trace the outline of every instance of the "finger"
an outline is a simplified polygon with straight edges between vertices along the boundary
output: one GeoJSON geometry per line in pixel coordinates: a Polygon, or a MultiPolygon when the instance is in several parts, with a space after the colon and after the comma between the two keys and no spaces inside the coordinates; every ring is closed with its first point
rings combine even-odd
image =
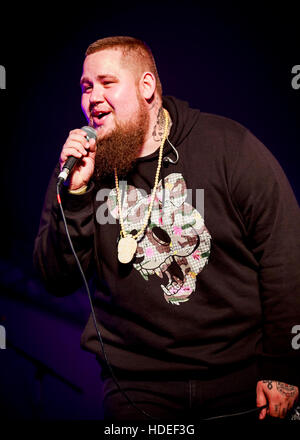
{"type": "Polygon", "coordinates": [[[267,414],[267,408],[265,408],[261,410],[259,414],[259,419],[261,420],[265,418],[267,414]]]}
{"type": "Polygon", "coordinates": [[[72,148],[68,149],[67,148],[65,152],[61,154],[60,161],[61,167],[65,163],[70,156],[72,156],[78,159],[80,159],[84,156],[77,150],[72,148]]]}
{"type": "Polygon", "coordinates": [[[295,400],[291,400],[291,398],[288,402],[287,408],[288,410],[289,411],[293,409],[294,405],[296,402],[295,400]]]}
{"type": "Polygon", "coordinates": [[[281,413],[281,404],[277,402],[276,403],[272,402],[270,402],[269,405],[269,415],[272,417],[276,417],[276,418],[280,417],[281,413]]]}
{"type": "Polygon", "coordinates": [[[82,157],[83,153],[77,148],[70,146],[72,147],[68,147],[63,150],[61,156],[65,159],[69,157],[70,156],[79,157],[77,158],[82,157]]]}
{"type": "Polygon", "coordinates": [[[94,141],[94,137],[90,137],[90,135],[83,130],[78,130],[80,129],[72,131],[69,134],[69,138],[67,139],[77,140],[81,142],[84,146],[88,146],[90,141],[93,139],[94,141]]]}
{"type": "Polygon", "coordinates": [[[283,419],[285,418],[288,410],[289,409],[285,406],[281,406],[280,413],[280,418],[283,419]]]}
{"type": "Polygon", "coordinates": [[[86,155],[87,153],[86,147],[85,149],[82,145],[82,144],[76,141],[69,141],[63,148],[63,152],[69,151],[69,149],[73,149],[78,151],[79,152],[83,155],[86,155]]]}
{"type": "Polygon", "coordinates": [[[71,140],[73,142],[78,142],[80,144],[85,148],[89,145],[89,141],[88,140],[85,136],[78,134],[73,134],[68,137],[66,144],[69,144],[71,140]]]}
{"type": "MultiPolygon", "coordinates": [[[[263,390],[263,388],[260,382],[258,382],[256,392],[256,404],[258,408],[267,404],[267,400],[263,390]]],[[[261,420],[265,418],[267,413],[267,409],[266,408],[262,410],[261,410],[259,415],[259,419],[261,420]]]]}
{"type": "Polygon", "coordinates": [[[94,152],[96,151],[96,140],[93,138],[92,137],[89,141],[87,149],[88,147],[89,149],[89,151],[94,152]]]}
{"type": "Polygon", "coordinates": [[[75,130],[71,130],[69,133],[69,135],[71,135],[75,134],[80,135],[84,137],[88,136],[87,135],[87,134],[84,130],[80,129],[73,129],[75,130]]]}

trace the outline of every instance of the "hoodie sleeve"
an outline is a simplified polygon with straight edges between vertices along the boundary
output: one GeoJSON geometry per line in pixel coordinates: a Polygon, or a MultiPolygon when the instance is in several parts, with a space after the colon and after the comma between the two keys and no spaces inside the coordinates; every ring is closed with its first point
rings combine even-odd
{"type": "MultiPolygon", "coordinates": [[[[41,216],[39,228],[37,236],[35,240],[33,258],[34,266],[42,279],[48,291],[56,296],[64,296],[70,294],[82,285],[82,279],[76,262],[71,250],[67,237],[56,195],[56,184],[59,171],[59,166],[57,166],[51,178],[47,191],[41,216]]],[[[79,195],[69,194],[66,188],[62,186],[61,195],[62,203],[71,239],[76,252],[84,272],[88,277],[92,270],[94,226],[93,219],[93,186],[86,193],[79,195]]]]}
{"type": "Polygon", "coordinates": [[[263,326],[263,352],[259,357],[259,370],[260,379],[277,380],[300,386],[300,351],[293,348],[292,340],[294,336],[293,327],[300,324],[300,215],[298,203],[284,172],[275,158],[267,148],[254,136],[247,130],[238,152],[231,178],[231,189],[234,203],[242,218],[247,231],[247,236],[253,253],[259,265],[258,273],[261,299],[263,326]]]}

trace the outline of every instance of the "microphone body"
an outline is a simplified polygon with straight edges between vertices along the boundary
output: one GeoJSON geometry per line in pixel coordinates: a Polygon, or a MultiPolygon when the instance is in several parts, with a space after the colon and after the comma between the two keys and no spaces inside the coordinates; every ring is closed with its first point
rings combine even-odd
{"type": "MultiPolygon", "coordinates": [[[[64,165],[59,175],[58,176],[58,183],[60,187],[67,179],[72,170],[77,162],[81,158],[77,158],[73,156],[69,156],[64,165]]],[[[97,133],[95,129],[89,126],[85,126],[80,129],[86,132],[86,138],[87,140],[92,139],[96,139],[97,137],[97,133]]]]}

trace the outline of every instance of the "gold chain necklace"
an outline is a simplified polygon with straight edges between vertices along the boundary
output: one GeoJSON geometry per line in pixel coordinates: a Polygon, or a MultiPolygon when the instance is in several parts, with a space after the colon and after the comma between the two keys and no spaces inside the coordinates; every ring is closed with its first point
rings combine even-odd
{"type": "Polygon", "coordinates": [[[119,218],[121,230],[120,233],[121,237],[118,244],[118,259],[121,263],[126,264],[130,262],[133,258],[136,252],[137,246],[137,238],[143,234],[147,226],[151,214],[156,192],[158,184],[162,160],[163,147],[167,136],[169,122],[168,113],[164,108],[165,122],[164,132],[160,147],[159,153],[158,164],[156,172],[154,185],[151,196],[151,200],[148,209],[147,215],[144,223],[141,229],[134,236],[126,232],[125,229],[122,214],[121,200],[120,193],[118,177],[116,168],[114,169],[116,190],[117,192],[117,198],[119,214],[119,218]]]}

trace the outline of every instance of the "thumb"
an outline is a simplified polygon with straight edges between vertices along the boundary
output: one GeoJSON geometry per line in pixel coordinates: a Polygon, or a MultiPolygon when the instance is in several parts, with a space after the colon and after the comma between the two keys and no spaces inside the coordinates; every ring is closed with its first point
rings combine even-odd
{"type": "MultiPolygon", "coordinates": [[[[258,408],[267,404],[267,400],[265,395],[264,392],[263,387],[261,382],[259,382],[257,383],[256,396],[256,404],[258,408]]],[[[260,411],[259,418],[261,420],[265,418],[267,412],[267,408],[265,408],[260,411]]]]}

